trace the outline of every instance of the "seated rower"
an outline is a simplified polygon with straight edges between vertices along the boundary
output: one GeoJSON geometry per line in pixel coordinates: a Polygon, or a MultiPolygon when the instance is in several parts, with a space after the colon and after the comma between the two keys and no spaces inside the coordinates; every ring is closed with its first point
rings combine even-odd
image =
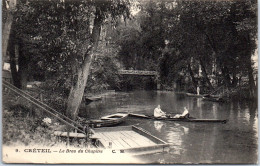
{"type": "Polygon", "coordinates": [[[161,110],[160,105],[158,105],[154,110],[154,117],[166,117],[166,113],[161,110]]]}
{"type": "Polygon", "coordinates": [[[177,114],[172,118],[189,118],[189,112],[187,108],[185,106],[184,108],[184,112],[181,114],[177,114]]]}

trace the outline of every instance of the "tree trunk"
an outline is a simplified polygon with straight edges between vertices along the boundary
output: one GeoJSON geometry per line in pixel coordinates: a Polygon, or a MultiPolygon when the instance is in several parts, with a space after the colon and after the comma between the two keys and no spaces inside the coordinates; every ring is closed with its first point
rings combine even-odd
{"type": "Polygon", "coordinates": [[[28,60],[27,62],[26,57],[20,54],[19,56],[18,63],[19,68],[18,72],[19,78],[21,89],[26,89],[27,84],[28,72],[28,60]]]}
{"type": "MultiPolygon", "coordinates": [[[[217,58],[220,57],[221,57],[216,47],[216,45],[215,45],[213,40],[211,40],[209,35],[204,31],[203,31],[206,36],[207,39],[212,50],[214,55],[215,55],[217,63],[217,65],[221,67],[221,71],[224,79],[225,84],[228,86],[230,85],[230,77],[228,73],[226,72],[227,68],[224,66],[223,68],[223,64],[222,61],[217,58]]],[[[213,88],[211,84],[210,82],[211,87],[213,88]]],[[[207,82],[209,81],[207,78],[207,82]]],[[[200,60],[202,63],[201,59],[200,60]]],[[[204,71],[206,71],[205,69],[204,71]]]]}
{"type": "Polygon", "coordinates": [[[232,87],[236,87],[238,82],[237,73],[236,66],[234,65],[232,74],[233,76],[232,83],[232,87]]]}
{"type": "Polygon", "coordinates": [[[254,81],[253,70],[251,60],[251,58],[246,61],[248,61],[247,64],[247,69],[249,82],[250,98],[255,98],[257,95],[256,86],[254,81]]]}
{"type": "Polygon", "coordinates": [[[229,88],[231,85],[231,80],[228,69],[225,65],[222,65],[221,70],[223,79],[226,86],[227,87],[229,88]]]}
{"type": "Polygon", "coordinates": [[[253,51],[252,44],[252,40],[250,40],[250,34],[247,34],[246,38],[247,44],[248,51],[247,52],[246,65],[247,70],[248,74],[249,84],[250,98],[256,98],[257,96],[257,90],[254,80],[254,78],[252,64],[251,58],[252,54],[252,49],[253,51]]]}
{"type": "Polygon", "coordinates": [[[76,84],[71,87],[70,93],[68,98],[67,111],[68,116],[69,116],[75,120],[78,112],[78,109],[81,103],[85,88],[89,73],[89,71],[92,59],[92,55],[87,55],[87,56],[84,61],[83,67],[81,68],[79,68],[78,73],[77,80],[76,84]]]}
{"type": "Polygon", "coordinates": [[[16,66],[17,65],[19,64],[16,63],[15,44],[14,40],[15,38],[14,33],[12,29],[11,31],[8,43],[8,49],[10,60],[10,66],[12,77],[13,82],[14,86],[18,87],[16,88],[21,88],[21,86],[18,73],[16,66]]]}
{"type": "Polygon", "coordinates": [[[67,111],[68,116],[75,120],[77,116],[78,112],[78,109],[81,103],[88,77],[88,76],[90,72],[90,66],[92,61],[93,55],[97,48],[99,39],[100,37],[101,25],[102,21],[100,8],[96,7],[96,11],[92,33],[92,45],[90,49],[86,52],[84,56],[84,60],[82,66],[78,68],[77,77],[77,81],[75,85],[72,85],[68,99],[67,108],[66,113],[67,111]]]}
{"type": "Polygon", "coordinates": [[[193,71],[192,71],[190,63],[188,65],[188,69],[193,83],[193,85],[196,91],[198,85],[193,73],[193,71]]]}
{"type": "Polygon", "coordinates": [[[209,79],[207,74],[206,69],[203,62],[201,58],[199,58],[201,66],[202,72],[205,78],[207,83],[212,91],[213,89],[214,91],[214,89],[209,79]]]}
{"type": "MultiPolygon", "coordinates": [[[[7,11],[6,18],[6,22],[4,24],[2,34],[3,32],[2,39],[2,56],[4,61],[7,57],[7,48],[9,43],[9,39],[11,30],[12,22],[13,22],[13,18],[12,11],[15,9],[16,5],[16,0],[8,0],[10,1],[4,0],[6,5],[7,11]]],[[[3,60],[2,64],[4,62],[3,60]]]]}

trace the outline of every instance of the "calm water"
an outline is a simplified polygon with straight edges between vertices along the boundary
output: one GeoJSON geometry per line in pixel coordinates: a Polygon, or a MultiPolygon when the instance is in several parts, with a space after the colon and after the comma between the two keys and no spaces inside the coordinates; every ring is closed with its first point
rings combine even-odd
{"type": "Polygon", "coordinates": [[[149,155],[142,157],[141,159],[148,162],[163,163],[182,163],[186,164],[191,163],[242,163],[244,164],[257,163],[258,155],[258,116],[256,103],[237,102],[219,103],[208,101],[203,101],[199,98],[187,97],[181,94],[176,94],[173,92],[139,91],[132,92],[118,92],[104,96],[102,101],[93,102],[80,111],[80,116],[86,116],[95,119],[108,114],[123,111],[127,111],[137,113],[153,114],[153,109],[160,103],[162,110],[168,113],[182,113],[185,105],[189,110],[191,116],[198,118],[221,119],[229,119],[228,123],[224,124],[218,123],[192,123],[182,122],[158,121],[130,118],[123,125],[135,125],[141,127],[167,142],[173,144],[169,153],[149,155]]]}

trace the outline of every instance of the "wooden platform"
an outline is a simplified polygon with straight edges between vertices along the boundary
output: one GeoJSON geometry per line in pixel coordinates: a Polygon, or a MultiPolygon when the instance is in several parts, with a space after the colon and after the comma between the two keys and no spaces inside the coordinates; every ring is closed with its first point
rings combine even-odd
{"type": "MultiPolygon", "coordinates": [[[[93,129],[95,130],[95,132],[91,137],[94,141],[95,142],[95,146],[113,151],[119,151],[123,153],[130,153],[133,155],[143,155],[147,154],[156,153],[168,152],[170,144],[160,139],[141,128],[134,126],[123,126],[119,127],[106,127],[93,129]]],[[[55,131],[54,135],[62,137],[81,138],[86,138],[85,134],[79,133],[70,133],[59,131],[55,131]]]]}
{"type": "Polygon", "coordinates": [[[99,140],[99,146],[105,148],[105,149],[120,150],[125,152],[123,153],[133,153],[133,155],[147,154],[152,153],[165,152],[169,150],[169,144],[158,138],[152,135],[148,132],[140,128],[133,126],[124,126],[122,127],[118,127],[100,128],[95,130],[95,134],[92,136],[99,140]]]}

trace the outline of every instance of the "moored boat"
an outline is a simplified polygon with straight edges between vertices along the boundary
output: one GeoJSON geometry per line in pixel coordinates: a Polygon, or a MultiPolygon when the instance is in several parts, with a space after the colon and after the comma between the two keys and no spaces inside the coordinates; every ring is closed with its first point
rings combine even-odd
{"type": "Polygon", "coordinates": [[[85,101],[88,102],[90,102],[102,100],[102,97],[98,96],[99,97],[85,97],[85,101]]]}
{"type": "Polygon", "coordinates": [[[142,118],[149,119],[158,120],[171,121],[175,121],[190,122],[211,122],[226,123],[227,121],[228,120],[218,119],[199,119],[191,117],[187,118],[181,118],[165,117],[157,117],[141,114],[129,113],[130,118],[131,117],[142,118]]]}
{"type": "Polygon", "coordinates": [[[193,93],[186,93],[187,96],[192,97],[200,97],[200,98],[204,96],[205,95],[201,95],[193,93]]]}
{"type": "Polygon", "coordinates": [[[117,125],[125,121],[125,120],[128,116],[128,114],[126,113],[116,113],[114,114],[109,115],[105,116],[104,116],[97,120],[89,120],[85,122],[87,124],[91,127],[97,128],[100,127],[108,127],[117,125]]]}
{"type": "Polygon", "coordinates": [[[225,100],[221,97],[207,96],[202,97],[203,101],[204,100],[216,102],[225,102],[225,100]]]}

